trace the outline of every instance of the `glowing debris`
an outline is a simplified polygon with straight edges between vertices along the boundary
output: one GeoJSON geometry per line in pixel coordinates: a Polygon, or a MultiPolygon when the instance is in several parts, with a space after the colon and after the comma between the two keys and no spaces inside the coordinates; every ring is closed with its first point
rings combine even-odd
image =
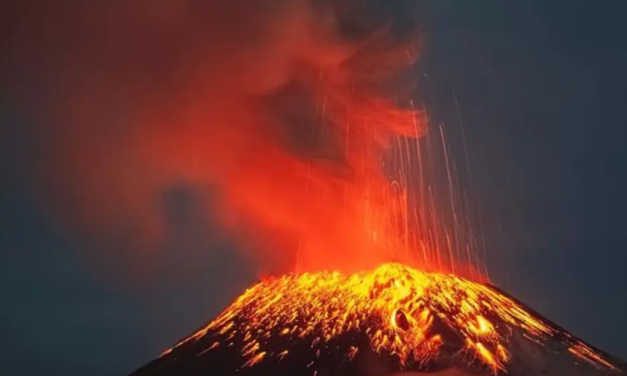
{"type": "MultiPolygon", "coordinates": [[[[333,272],[294,274],[262,281],[250,288],[208,325],[177,344],[174,348],[199,339],[210,333],[217,338],[211,348],[218,348],[217,341],[239,337],[243,343],[241,351],[245,359],[244,367],[250,367],[272,357],[280,361],[292,354],[292,345],[307,342],[318,359],[332,342],[344,337],[355,338],[358,334],[367,339],[369,348],[377,353],[396,356],[401,367],[411,364],[422,365],[445,356],[444,349],[462,354],[464,359],[480,364],[495,373],[506,372],[511,356],[508,350],[508,340],[514,331],[531,341],[542,343],[559,334],[556,328],[542,321],[521,305],[492,287],[448,274],[422,272],[399,263],[387,263],[370,272],[349,275],[333,272]]],[[[572,355],[585,360],[599,367],[615,370],[613,365],[575,338],[566,336],[563,340],[572,355]]],[[[355,360],[364,349],[356,342],[346,347],[344,357],[355,360]]]]}

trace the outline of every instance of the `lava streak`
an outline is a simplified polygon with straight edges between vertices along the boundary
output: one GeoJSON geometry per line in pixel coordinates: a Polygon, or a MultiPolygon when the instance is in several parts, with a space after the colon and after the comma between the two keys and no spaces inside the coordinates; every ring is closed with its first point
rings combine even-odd
{"type": "MultiPolygon", "coordinates": [[[[197,342],[208,343],[208,347],[198,350],[202,354],[222,347],[241,346],[244,359],[241,367],[249,367],[271,358],[282,361],[298,344],[307,343],[317,358],[331,351],[345,350],[344,356],[351,360],[363,350],[372,350],[379,354],[392,355],[397,359],[401,368],[427,369],[431,365],[460,359],[488,368],[494,373],[505,371],[510,358],[508,339],[515,332],[540,343],[559,334],[557,329],[528,312],[523,306],[491,287],[448,274],[422,272],[402,264],[389,263],[381,265],[373,271],[347,275],[335,272],[325,272],[296,274],[265,280],[251,287],[213,321],[166,352],[177,352],[179,347],[197,342]]],[[[601,367],[614,367],[582,342],[566,336],[564,345],[575,350],[570,353],[601,367]]]]}

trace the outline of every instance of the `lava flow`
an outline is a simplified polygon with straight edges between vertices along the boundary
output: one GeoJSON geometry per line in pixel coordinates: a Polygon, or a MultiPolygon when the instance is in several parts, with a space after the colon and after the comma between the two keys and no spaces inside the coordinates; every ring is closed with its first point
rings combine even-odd
{"type": "Polygon", "coordinates": [[[448,274],[426,273],[398,263],[387,263],[370,272],[347,275],[336,272],[294,274],[265,280],[251,287],[214,320],[164,353],[157,361],[159,369],[165,369],[176,360],[181,364],[197,362],[204,357],[216,357],[224,363],[228,351],[239,351],[239,357],[225,373],[256,374],[264,364],[279,364],[282,370],[294,362],[305,363],[310,375],[316,375],[329,364],[354,362],[363,354],[387,357],[394,365],[394,370],[413,370],[426,371],[458,365],[487,369],[493,374],[506,373],[511,356],[509,342],[516,336],[541,344],[558,341],[565,352],[607,372],[620,371],[604,355],[550,323],[495,288],[448,274]]]}

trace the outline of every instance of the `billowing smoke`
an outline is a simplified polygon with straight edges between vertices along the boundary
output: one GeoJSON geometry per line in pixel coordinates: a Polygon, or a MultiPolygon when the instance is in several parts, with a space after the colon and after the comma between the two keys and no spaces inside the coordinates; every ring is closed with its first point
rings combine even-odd
{"type": "Polygon", "coordinates": [[[284,262],[286,268],[357,268],[387,256],[384,228],[391,223],[389,185],[381,169],[380,152],[394,134],[421,134],[425,126],[416,113],[397,108],[390,99],[401,90],[397,74],[412,62],[416,40],[412,35],[410,43],[401,43],[406,31],[382,22],[390,5],[374,1],[266,0],[137,0],[129,1],[41,1],[37,7],[15,5],[10,31],[2,72],[17,101],[28,113],[35,141],[29,146],[32,159],[29,178],[47,211],[55,221],[88,239],[124,238],[135,250],[107,249],[107,255],[117,263],[128,263],[140,253],[142,262],[150,258],[149,251],[174,227],[168,204],[181,191],[190,197],[195,217],[183,226],[190,226],[215,221],[220,230],[250,254],[284,262]]]}

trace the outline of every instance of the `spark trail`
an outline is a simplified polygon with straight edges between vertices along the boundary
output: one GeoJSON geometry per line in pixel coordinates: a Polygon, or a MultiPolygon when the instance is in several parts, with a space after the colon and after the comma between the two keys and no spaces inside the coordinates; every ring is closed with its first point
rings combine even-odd
{"type": "Polygon", "coordinates": [[[347,275],[335,272],[294,274],[262,281],[250,288],[212,321],[168,350],[156,362],[167,372],[167,365],[176,361],[183,364],[214,357],[220,358],[224,351],[240,351],[241,356],[233,369],[226,370],[224,374],[248,374],[249,369],[257,370],[265,364],[283,364],[286,369],[290,363],[308,359],[307,370],[313,376],[333,357],[350,362],[369,352],[390,357],[399,370],[407,369],[428,371],[441,366],[464,362],[469,366],[487,369],[491,374],[506,373],[510,358],[509,341],[512,336],[519,335],[539,344],[558,339],[566,352],[603,370],[611,372],[620,370],[600,353],[541,318],[521,304],[491,286],[477,283],[450,274],[426,273],[398,263],[387,263],[371,271],[347,275]]]}

